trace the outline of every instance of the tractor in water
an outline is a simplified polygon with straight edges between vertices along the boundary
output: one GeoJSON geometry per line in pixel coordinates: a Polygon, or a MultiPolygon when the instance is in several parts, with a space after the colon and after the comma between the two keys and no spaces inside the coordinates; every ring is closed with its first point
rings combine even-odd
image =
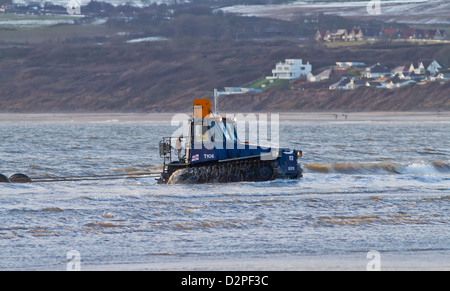
{"type": "MultiPolygon", "coordinates": [[[[159,144],[159,150],[160,156],[163,160],[163,169],[158,183],[170,184],[185,183],[217,183],[251,181],[267,181],[281,178],[286,179],[294,179],[302,177],[302,169],[297,160],[302,156],[302,151],[276,147],[277,148],[251,144],[247,141],[240,141],[238,137],[236,120],[220,116],[216,107],[215,113],[211,112],[210,99],[196,99],[193,103],[193,115],[188,121],[187,136],[171,137],[163,137],[159,144]]],[[[215,101],[217,105],[217,98],[215,93],[215,101]]]]}

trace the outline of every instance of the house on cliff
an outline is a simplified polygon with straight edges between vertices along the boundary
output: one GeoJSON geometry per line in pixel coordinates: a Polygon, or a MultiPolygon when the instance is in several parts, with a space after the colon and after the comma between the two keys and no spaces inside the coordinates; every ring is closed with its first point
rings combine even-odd
{"type": "Polygon", "coordinates": [[[277,63],[275,67],[272,71],[272,76],[265,77],[267,79],[296,79],[309,74],[312,70],[312,65],[308,62],[304,64],[302,59],[286,59],[285,62],[281,62],[277,63]]]}

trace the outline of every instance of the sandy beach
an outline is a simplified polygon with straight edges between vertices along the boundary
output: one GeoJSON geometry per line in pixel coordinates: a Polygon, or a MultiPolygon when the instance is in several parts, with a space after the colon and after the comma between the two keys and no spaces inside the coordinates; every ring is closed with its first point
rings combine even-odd
{"type": "MultiPolygon", "coordinates": [[[[328,112],[279,112],[280,121],[314,122],[343,121],[386,121],[423,122],[450,121],[450,112],[447,111],[443,112],[347,112],[332,111],[328,112]]],[[[180,113],[29,113],[25,114],[19,113],[0,113],[0,122],[166,122],[170,122],[174,115],[180,113]]],[[[273,114],[273,112],[256,112],[252,114],[273,114]]],[[[182,114],[191,115],[191,112],[183,112],[182,114]]],[[[253,113],[241,113],[245,116],[253,113]]],[[[223,111],[222,115],[225,116],[227,113],[223,111]]]]}
{"type": "MultiPolygon", "coordinates": [[[[367,271],[371,260],[366,257],[366,253],[361,252],[354,255],[326,256],[321,255],[315,256],[295,256],[279,258],[259,258],[219,260],[187,260],[168,262],[133,264],[88,265],[81,266],[82,270],[99,271],[184,271],[188,270],[193,271],[300,271],[367,271]]],[[[428,253],[420,253],[404,255],[384,253],[380,253],[379,262],[379,271],[448,271],[449,267],[446,254],[438,251],[432,251],[428,253]]]]}

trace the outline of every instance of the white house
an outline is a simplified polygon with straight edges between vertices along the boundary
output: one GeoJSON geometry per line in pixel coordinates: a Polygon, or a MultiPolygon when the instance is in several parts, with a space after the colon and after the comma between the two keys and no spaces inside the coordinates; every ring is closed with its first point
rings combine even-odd
{"type": "Polygon", "coordinates": [[[427,70],[431,75],[435,74],[440,71],[441,68],[442,70],[442,66],[435,60],[423,60],[414,64],[413,62],[410,66],[409,71],[409,72],[413,72],[418,75],[421,75],[426,74],[427,70]]]}
{"type": "Polygon", "coordinates": [[[383,78],[387,78],[391,77],[391,72],[385,67],[377,63],[376,65],[369,67],[368,67],[361,73],[363,77],[370,78],[368,79],[383,78]]]}
{"type": "Polygon", "coordinates": [[[368,87],[377,88],[386,88],[386,83],[382,82],[376,82],[372,81],[370,82],[366,82],[366,86],[368,87]]]}
{"type": "Polygon", "coordinates": [[[392,70],[391,69],[392,76],[396,76],[400,79],[405,79],[405,76],[409,74],[410,72],[410,67],[411,65],[407,64],[409,65],[405,65],[399,66],[397,67],[392,70]]]}
{"type": "Polygon", "coordinates": [[[353,78],[342,78],[341,81],[340,81],[329,86],[329,89],[332,90],[352,90],[356,89],[360,87],[369,86],[367,82],[353,78]]]}
{"type": "Polygon", "coordinates": [[[305,76],[312,71],[312,65],[308,62],[304,64],[302,59],[286,59],[284,63],[282,62],[277,63],[275,69],[272,70],[272,76],[265,77],[268,79],[296,79],[302,77],[300,76],[305,76]]]}
{"type": "Polygon", "coordinates": [[[433,74],[429,76],[428,76],[427,80],[430,81],[436,81],[445,80],[445,75],[443,73],[439,72],[438,72],[434,74],[433,74]]]}
{"type": "Polygon", "coordinates": [[[332,90],[347,90],[348,86],[347,85],[351,82],[349,81],[351,80],[344,78],[343,79],[329,86],[329,89],[332,90]]]}
{"type": "Polygon", "coordinates": [[[363,86],[366,86],[366,82],[365,82],[361,80],[354,79],[352,78],[349,83],[348,82],[345,86],[347,90],[351,90],[356,89],[363,86]]]}
{"type": "Polygon", "coordinates": [[[436,60],[426,60],[420,62],[423,67],[425,67],[425,69],[433,75],[434,74],[438,73],[442,67],[436,60]]]}
{"type": "Polygon", "coordinates": [[[311,73],[311,72],[307,74],[307,78],[308,82],[317,82],[329,79],[332,71],[331,69],[328,69],[315,76],[311,73]]]}

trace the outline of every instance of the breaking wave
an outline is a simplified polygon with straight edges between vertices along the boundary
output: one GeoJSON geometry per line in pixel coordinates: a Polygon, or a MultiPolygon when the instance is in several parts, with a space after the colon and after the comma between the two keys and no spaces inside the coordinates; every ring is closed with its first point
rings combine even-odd
{"type": "Polygon", "coordinates": [[[328,173],[353,174],[411,174],[422,175],[438,173],[450,173],[450,163],[441,161],[433,161],[431,162],[419,162],[408,164],[386,162],[376,163],[347,163],[325,164],[314,164],[304,165],[303,168],[311,172],[328,173]]]}

